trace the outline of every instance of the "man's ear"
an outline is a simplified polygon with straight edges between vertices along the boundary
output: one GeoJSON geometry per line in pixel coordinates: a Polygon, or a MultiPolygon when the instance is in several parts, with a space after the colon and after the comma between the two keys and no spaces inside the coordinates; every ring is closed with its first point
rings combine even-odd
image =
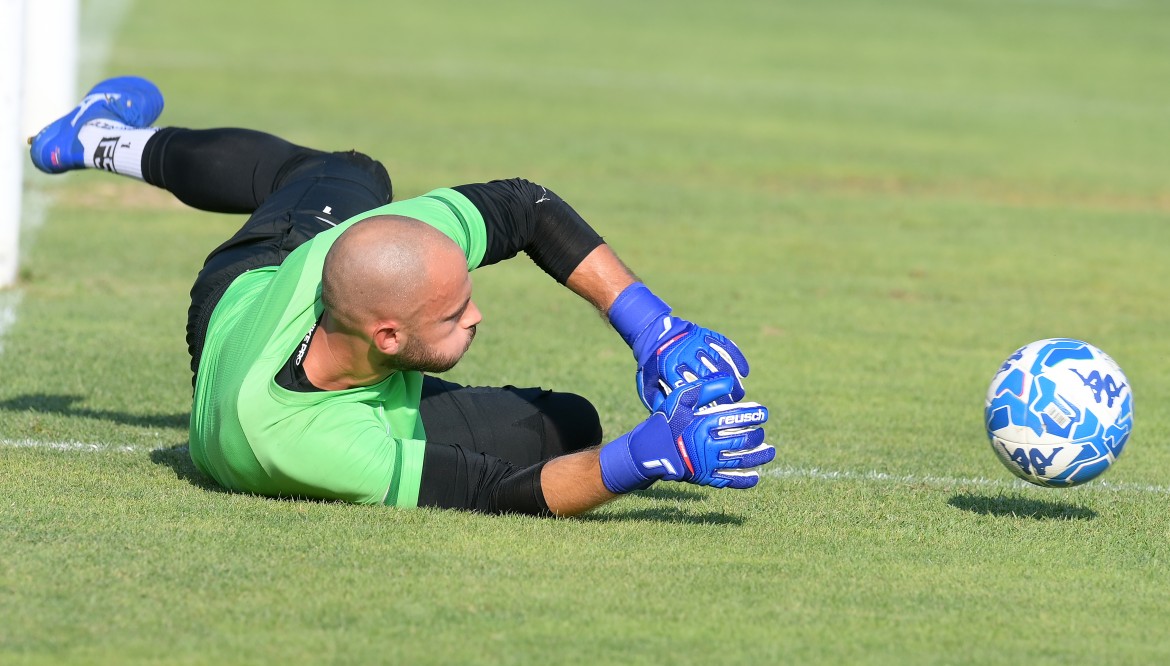
{"type": "Polygon", "coordinates": [[[372,337],[375,348],[384,355],[390,356],[397,355],[405,342],[401,328],[397,322],[393,320],[385,320],[377,324],[372,337]]]}

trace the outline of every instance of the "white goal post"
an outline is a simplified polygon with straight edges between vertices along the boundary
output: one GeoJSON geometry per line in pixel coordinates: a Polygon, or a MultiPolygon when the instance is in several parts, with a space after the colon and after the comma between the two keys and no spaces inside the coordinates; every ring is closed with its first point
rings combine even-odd
{"type": "Polygon", "coordinates": [[[5,203],[7,213],[0,218],[0,288],[15,285],[19,275],[19,253],[24,169],[28,159],[27,138],[76,103],[79,31],[79,0],[0,0],[0,200],[5,203]]]}

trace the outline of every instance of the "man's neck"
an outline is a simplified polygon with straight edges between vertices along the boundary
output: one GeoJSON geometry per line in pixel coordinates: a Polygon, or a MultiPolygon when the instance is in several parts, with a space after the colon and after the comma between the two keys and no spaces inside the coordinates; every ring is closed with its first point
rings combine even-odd
{"type": "Polygon", "coordinates": [[[392,373],[373,369],[369,360],[369,345],[339,328],[326,311],[312,339],[302,366],[310,382],[321,390],[333,391],[373,385],[382,381],[392,373]]]}

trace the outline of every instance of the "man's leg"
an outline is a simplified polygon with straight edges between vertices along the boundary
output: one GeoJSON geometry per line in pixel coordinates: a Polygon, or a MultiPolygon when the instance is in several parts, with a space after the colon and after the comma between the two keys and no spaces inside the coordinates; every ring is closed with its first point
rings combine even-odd
{"type": "MultiPolygon", "coordinates": [[[[201,210],[225,213],[252,213],[275,191],[290,180],[290,173],[307,161],[327,155],[321,151],[301,147],[269,134],[243,129],[195,130],[153,127],[164,106],[162,94],[151,81],[133,76],[108,79],[94,86],[77,107],[48,125],[30,140],[30,156],[35,167],[49,174],[91,168],[140,179],[170,191],[181,201],[201,210]]],[[[386,191],[384,204],[390,200],[389,179],[379,164],[382,177],[370,187],[386,191]]]]}
{"type": "Polygon", "coordinates": [[[185,204],[201,210],[223,213],[253,213],[273,193],[289,181],[289,172],[302,162],[324,156],[324,152],[299,146],[272,135],[257,131],[231,128],[196,130],[169,127],[159,130],[145,145],[141,159],[142,177],[146,182],[167,190],[185,204]]]}

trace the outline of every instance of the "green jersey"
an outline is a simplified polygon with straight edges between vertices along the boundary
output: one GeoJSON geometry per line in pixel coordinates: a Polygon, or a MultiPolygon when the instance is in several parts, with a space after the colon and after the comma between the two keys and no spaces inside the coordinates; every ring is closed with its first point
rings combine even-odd
{"type": "Polygon", "coordinates": [[[212,313],[197,376],[190,425],[190,453],[196,466],[228,489],[272,496],[301,496],[410,507],[417,505],[425,435],[419,412],[422,376],[419,372],[396,372],[378,384],[339,391],[295,392],[276,384],[275,377],[322,313],[321,278],[325,255],[341,233],[353,223],[375,215],[392,214],[416,218],[437,228],[463,248],[470,271],[482,262],[488,240],[482,215],[464,195],[445,187],[416,198],[387,204],[355,217],[313,238],[291,253],[281,265],[247,271],[232,283],[212,313]]]}

